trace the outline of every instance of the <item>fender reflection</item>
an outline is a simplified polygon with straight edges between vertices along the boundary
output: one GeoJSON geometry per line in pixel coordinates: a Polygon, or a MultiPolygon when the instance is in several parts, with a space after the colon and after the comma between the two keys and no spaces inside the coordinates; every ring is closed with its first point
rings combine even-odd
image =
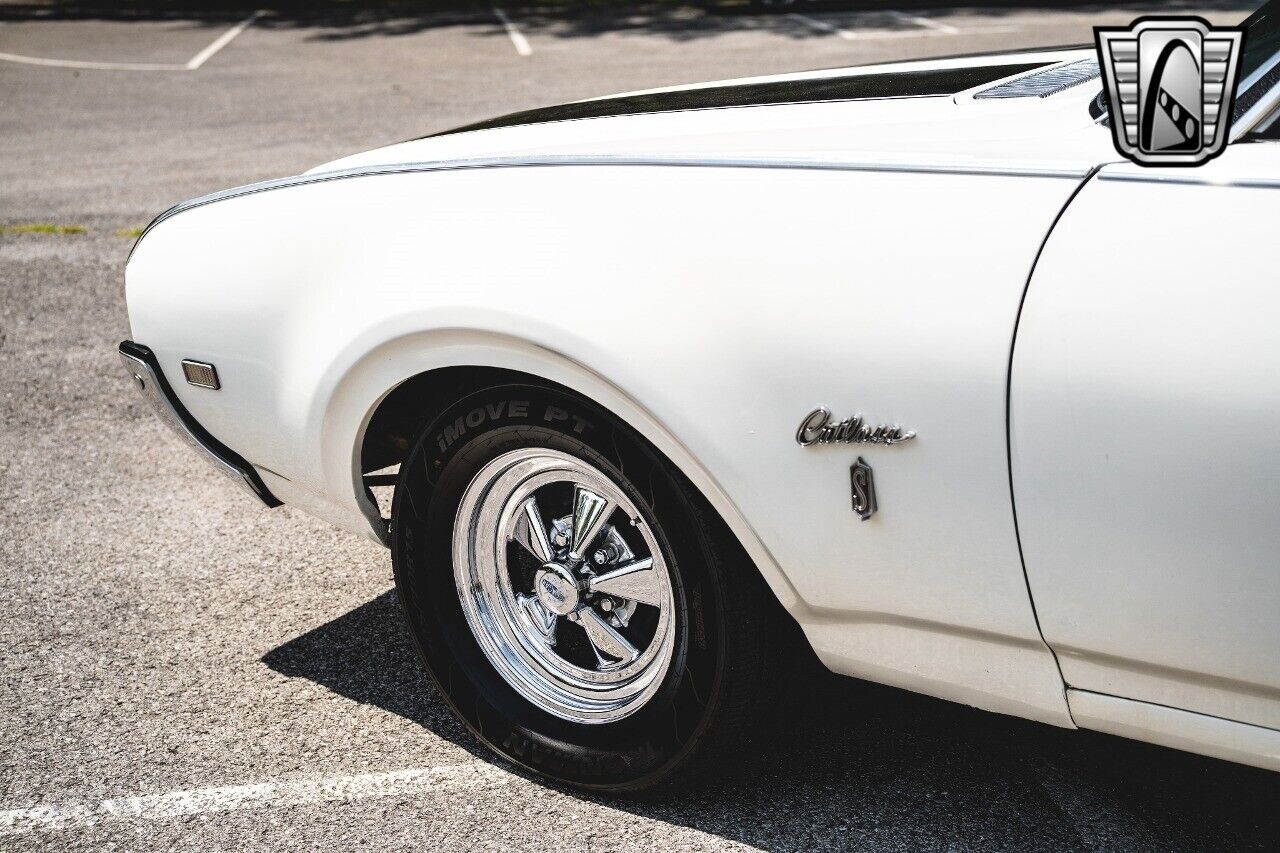
{"type": "Polygon", "coordinates": [[[803,447],[819,444],[873,444],[894,445],[914,438],[917,434],[897,426],[880,425],[872,427],[858,415],[833,424],[830,411],[823,406],[815,409],[803,419],[795,435],[796,442],[803,447]]]}

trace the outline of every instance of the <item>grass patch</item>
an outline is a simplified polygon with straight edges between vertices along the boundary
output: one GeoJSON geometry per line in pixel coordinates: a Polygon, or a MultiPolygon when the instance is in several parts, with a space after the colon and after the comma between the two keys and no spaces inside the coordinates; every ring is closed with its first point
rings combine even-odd
{"type": "Polygon", "coordinates": [[[140,227],[133,227],[131,228],[123,228],[119,229],[114,232],[115,236],[123,238],[134,239],[140,238],[144,231],[144,229],[140,227]]]}
{"type": "Polygon", "coordinates": [[[0,226],[0,234],[38,234],[67,235],[86,234],[86,227],[78,225],[61,225],[50,223],[29,223],[24,224],[0,226]]]}

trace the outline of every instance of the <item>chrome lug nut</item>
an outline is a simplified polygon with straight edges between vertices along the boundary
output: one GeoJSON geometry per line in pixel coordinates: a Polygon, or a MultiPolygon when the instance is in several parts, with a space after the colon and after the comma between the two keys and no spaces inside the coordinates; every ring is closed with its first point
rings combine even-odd
{"type": "Polygon", "coordinates": [[[610,543],[605,545],[594,552],[591,559],[594,564],[598,566],[602,566],[608,563],[616,561],[619,557],[620,553],[618,549],[614,544],[610,543]]]}

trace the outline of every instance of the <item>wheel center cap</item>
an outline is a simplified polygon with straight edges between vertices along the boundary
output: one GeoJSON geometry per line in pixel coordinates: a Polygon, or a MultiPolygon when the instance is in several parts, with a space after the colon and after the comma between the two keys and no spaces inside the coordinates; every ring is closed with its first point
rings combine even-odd
{"type": "Polygon", "coordinates": [[[580,599],[580,591],[577,582],[567,568],[555,563],[547,563],[537,573],[534,583],[535,593],[539,601],[548,611],[561,616],[567,615],[578,607],[580,599]]]}

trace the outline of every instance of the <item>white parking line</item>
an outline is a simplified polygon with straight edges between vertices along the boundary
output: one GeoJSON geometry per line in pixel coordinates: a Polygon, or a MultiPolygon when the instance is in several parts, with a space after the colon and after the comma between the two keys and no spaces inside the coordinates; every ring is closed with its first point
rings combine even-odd
{"type": "Polygon", "coordinates": [[[51,59],[0,52],[0,61],[5,61],[22,64],[53,67],[96,70],[157,71],[186,71],[186,65],[162,64],[94,62],[73,60],[51,59]]]}
{"type": "Polygon", "coordinates": [[[831,33],[847,40],[856,40],[860,35],[852,31],[842,29],[827,22],[798,13],[791,13],[788,17],[801,22],[815,29],[831,33]]]}
{"type": "Polygon", "coordinates": [[[0,60],[23,64],[42,66],[94,70],[145,71],[195,71],[257,20],[266,14],[266,10],[258,10],[251,15],[228,30],[184,64],[102,62],[45,58],[0,52],[0,60]]]}
{"type": "Polygon", "coordinates": [[[962,31],[956,27],[936,21],[926,17],[907,14],[900,12],[894,11],[889,14],[903,21],[922,27],[935,30],[942,33],[949,34],[958,34],[962,31]]]}
{"type": "Polygon", "coordinates": [[[193,71],[198,69],[208,60],[228,44],[256,21],[266,14],[266,10],[257,10],[251,15],[227,31],[186,63],[186,69],[193,71]]]}
{"type": "Polygon", "coordinates": [[[517,53],[521,56],[529,56],[533,52],[529,43],[522,33],[517,29],[502,9],[493,6],[492,10],[504,27],[517,53]]]}
{"type": "MultiPolygon", "coordinates": [[[[1001,33],[1014,32],[1016,28],[1003,26],[962,29],[932,21],[927,26],[920,22],[928,20],[924,18],[909,21],[918,25],[919,29],[896,31],[872,30],[849,30],[838,27],[828,22],[798,13],[789,13],[789,17],[814,29],[829,33],[849,41],[889,40],[893,39],[1001,33]]],[[[903,19],[909,19],[913,17],[902,15],[903,19]]]]}
{"type": "Polygon", "coordinates": [[[200,814],[340,801],[345,802],[381,797],[414,797],[429,793],[450,792],[500,786],[519,778],[486,762],[473,761],[447,766],[301,780],[270,782],[234,786],[179,790],[158,794],[107,799],[96,803],[77,803],[37,806],[0,812],[0,836],[82,828],[111,820],[158,820],[200,814]]]}

